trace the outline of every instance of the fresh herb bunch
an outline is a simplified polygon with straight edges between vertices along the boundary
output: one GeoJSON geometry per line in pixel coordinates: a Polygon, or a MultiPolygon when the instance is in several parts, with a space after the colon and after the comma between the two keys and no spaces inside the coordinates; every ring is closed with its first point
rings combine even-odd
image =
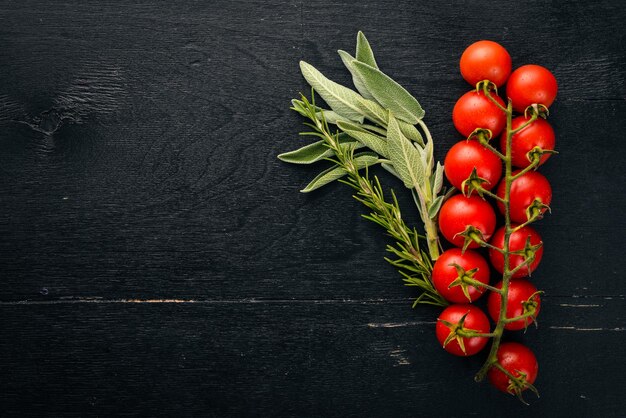
{"type": "Polygon", "coordinates": [[[298,164],[309,164],[324,160],[333,164],[313,179],[301,192],[309,192],[342,178],[347,177],[344,181],[356,190],[355,198],[373,211],[364,217],[382,226],[396,242],[386,248],[394,257],[385,259],[399,269],[407,286],[417,286],[421,291],[414,304],[423,303],[446,306],[447,302],[434,288],[431,281],[432,261],[439,257],[441,249],[437,232],[437,214],[447,194],[443,188],[444,167],[438,162],[434,162],[432,136],[423,120],[425,113],[419,103],[408,91],[379,69],[369,43],[363,33],[358,32],[355,57],[344,51],[338,51],[343,62],[352,75],[353,82],[358,92],[330,80],[307,62],[299,62],[302,74],[312,88],[310,102],[304,95],[292,101],[292,108],[310,121],[305,124],[314,130],[300,133],[301,135],[318,137],[318,141],[278,156],[282,161],[298,164]],[[411,190],[424,227],[425,236],[419,235],[415,228],[410,228],[404,223],[395,195],[391,191],[391,200],[387,202],[378,178],[368,179],[367,169],[378,164],[398,178],[411,190]],[[324,109],[315,105],[315,92],[332,108],[324,109]],[[420,241],[425,241],[427,252],[422,250],[420,241]],[[329,124],[336,125],[336,133],[331,132],[329,124]],[[363,177],[358,171],[363,169],[367,172],[363,177]],[[369,150],[355,152],[364,148],[369,150]]]}

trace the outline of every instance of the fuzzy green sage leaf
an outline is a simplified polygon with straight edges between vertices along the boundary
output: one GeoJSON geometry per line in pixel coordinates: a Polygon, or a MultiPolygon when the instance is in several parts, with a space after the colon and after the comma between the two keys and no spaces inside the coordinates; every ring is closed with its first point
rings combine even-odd
{"type": "Polygon", "coordinates": [[[403,135],[393,114],[390,112],[389,117],[388,131],[387,139],[388,137],[387,147],[388,145],[389,158],[395,170],[403,181],[406,187],[411,189],[420,188],[424,181],[424,176],[425,170],[420,153],[413,143],[403,135]]]}
{"type": "Polygon", "coordinates": [[[357,60],[344,50],[337,50],[338,53],[345,67],[348,69],[352,76],[353,83],[358,92],[366,99],[374,99],[374,96],[368,91],[366,86],[360,77],[358,71],[353,67],[353,62],[357,60]]]}
{"type": "Polygon", "coordinates": [[[387,158],[388,154],[387,139],[367,131],[356,124],[351,123],[339,122],[338,127],[344,132],[381,156],[387,158]]]}
{"type": "Polygon", "coordinates": [[[424,141],[422,136],[418,129],[413,125],[409,123],[405,122],[399,119],[398,122],[401,132],[409,139],[416,142],[422,146],[425,146],[424,141]]]}
{"type": "Polygon", "coordinates": [[[444,166],[437,162],[433,180],[432,184],[433,184],[432,188],[433,196],[436,196],[441,190],[443,186],[443,182],[444,166]]]}
{"type": "Polygon", "coordinates": [[[379,69],[375,59],[373,51],[367,39],[361,30],[357,33],[356,55],[356,59],[359,61],[369,65],[374,68],[379,69]]]}
{"type": "Polygon", "coordinates": [[[350,120],[344,117],[333,111],[332,111],[324,109],[319,112],[315,113],[318,120],[322,120],[322,113],[327,123],[336,125],[340,121],[346,122],[350,122],[350,120]]]}
{"type": "MultiPolygon", "coordinates": [[[[325,143],[325,141],[321,140],[316,142],[306,145],[298,149],[280,154],[278,157],[282,161],[294,164],[311,164],[326,158],[332,157],[334,153],[325,143]]],[[[351,138],[346,133],[339,133],[339,143],[342,145],[346,144],[350,146],[354,149],[358,149],[364,147],[365,145],[351,138]]]]}
{"type": "Polygon", "coordinates": [[[369,119],[369,120],[382,126],[386,126],[388,122],[388,111],[386,110],[376,102],[372,100],[366,99],[361,97],[357,104],[359,110],[365,118],[369,119]]]}
{"type": "Polygon", "coordinates": [[[414,125],[424,117],[425,112],[415,98],[405,89],[399,84],[378,69],[364,63],[357,61],[353,61],[352,65],[356,70],[367,89],[381,105],[392,111],[397,118],[414,125]]]}
{"type": "Polygon", "coordinates": [[[431,204],[428,209],[428,215],[430,219],[435,219],[442,205],[444,198],[444,196],[438,196],[431,204]]]}
{"type": "Polygon", "coordinates": [[[314,67],[304,61],[300,61],[300,68],[305,79],[331,108],[336,113],[350,120],[362,123],[364,118],[358,107],[358,102],[363,99],[359,94],[350,89],[332,81],[326,77],[314,67]]]}
{"type": "MultiPolygon", "coordinates": [[[[337,165],[335,165],[320,173],[300,192],[307,193],[313,191],[346,175],[347,171],[343,168],[337,165]]],[[[368,167],[374,165],[380,161],[376,154],[368,152],[357,154],[355,154],[353,160],[358,169],[368,167]]]]}

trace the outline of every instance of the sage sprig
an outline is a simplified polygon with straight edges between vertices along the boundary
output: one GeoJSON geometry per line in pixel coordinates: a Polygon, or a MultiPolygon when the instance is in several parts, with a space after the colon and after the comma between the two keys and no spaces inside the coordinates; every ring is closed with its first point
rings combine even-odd
{"type": "MultiPolygon", "coordinates": [[[[369,180],[358,173],[360,169],[373,167],[378,164],[402,181],[405,187],[411,190],[424,227],[429,262],[424,264],[418,273],[403,263],[412,263],[411,257],[415,257],[407,243],[413,239],[404,239],[397,241],[400,246],[394,250],[388,249],[398,257],[392,263],[404,273],[407,284],[419,286],[429,296],[418,300],[438,300],[423,283],[430,283],[431,261],[439,258],[440,250],[436,222],[438,212],[447,195],[442,191],[443,177],[443,166],[433,159],[433,143],[431,135],[423,120],[425,113],[417,100],[402,86],[380,70],[371,47],[364,34],[359,32],[354,56],[345,51],[338,51],[340,58],[350,73],[356,91],[331,80],[310,64],[301,60],[300,67],[304,78],[312,87],[311,102],[305,96],[292,100],[293,109],[310,120],[306,125],[313,130],[300,133],[305,136],[314,136],[319,141],[277,156],[284,161],[297,164],[311,164],[323,160],[331,160],[332,166],[325,169],[300,191],[307,193],[341,178],[357,190],[356,198],[371,209],[380,210],[365,217],[384,227],[397,240],[399,236],[389,231],[390,221],[386,216],[399,216],[399,210],[382,210],[383,197],[377,200],[380,204],[372,208],[370,200],[362,200],[363,189],[359,188],[369,180]],[[318,93],[331,109],[324,109],[315,105],[314,91],[318,93]],[[330,123],[338,128],[335,142],[331,144],[328,139],[329,135],[335,137],[327,128],[330,123]],[[355,154],[354,151],[361,148],[367,150],[355,154]],[[416,279],[415,273],[423,274],[416,279]]],[[[368,186],[369,192],[376,192],[377,180],[368,186]]],[[[413,248],[420,248],[415,238],[413,248]]]]}
{"type": "Polygon", "coordinates": [[[327,159],[334,163],[333,167],[323,172],[306,187],[316,188],[319,182],[332,181],[331,178],[346,175],[346,180],[340,180],[356,190],[355,198],[372,211],[363,217],[382,226],[394,240],[394,244],[389,244],[386,249],[393,256],[384,258],[399,270],[407,286],[417,286],[421,291],[414,304],[420,303],[441,306],[447,306],[447,302],[436,290],[431,282],[432,264],[429,254],[421,249],[420,242],[424,239],[415,229],[407,226],[403,219],[395,194],[391,191],[392,201],[387,201],[377,176],[373,181],[359,173],[362,168],[366,169],[377,162],[378,155],[368,152],[355,154],[355,144],[340,141],[342,133],[332,134],[323,112],[318,118],[313,93],[311,103],[304,95],[300,101],[294,101],[294,109],[311,121],[305,124],[312,129],[308,134],[320,137],[323,143],[334,155],[327,159]]]}

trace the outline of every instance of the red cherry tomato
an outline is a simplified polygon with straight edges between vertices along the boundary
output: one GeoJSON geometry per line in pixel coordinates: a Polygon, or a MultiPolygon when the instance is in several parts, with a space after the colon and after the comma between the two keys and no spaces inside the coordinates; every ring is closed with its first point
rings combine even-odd
{"type": "Polygon", "coordinates": [[[459,248],[452,248],[441,254],[434,264],[432,274],[432,280],[437,292],[441,294],[447,301],[458,303],[463,303],[472,302],[480,297],[485,291],[485,287],[480,287],[468,286],[467,289],[470,299],[466,297],[460,285],[449,288],[450,284],[458,278],[458,273],[454,264],[458,265],[467,272],[475,268],[479,269],[473,275],[473,279],[486,284],[489,284],[489,267],[485,259],[478,253],[467,249],[464,254],[459,248]]]}
{"type": "Polygon", "coordinates": [[[462,182],[467,179],[476,167],[478,177],[485,179],[487,181],[482,183],[482,187],[488,190],[493,189],[500,178],[502,171],[502,163],[499,157],[489,150],[481,145],[476,139],[457,142],[447,153],[444,163],[444,169],[447,178],[453,186],[460,190],[462,182]]]}
{"type": "MultiPolygon", "coordinates": [[[[475,195],[466,197],[458,193],[445,201],[440,210],[439,217],[439,227],[444,237],[450,242],[458,247],[462,247],[464,243],[464,237],[457,235],[465,231],[467,225],[472,225],[482,233],[484,240],[489,240],[495,228],[496,222],[495,213],[491,205],[481,198],[475,195]]],[[[479,243],[473,242],[467,248],[475,248],[479,247],[479,243]]]]}
{"type": "MultiPolygon", "coordinates": [[[[510,198],[510,212],[511,220],[515,222],[522,223],[528,221],[526,210],[537,199],[542,203],[546,205],[550,205],[552,194],[552,190],[550,184],[545,176],[535,171],[530,171],[517,178],[511,183],[510,198]]],[[[504,198],[505,192],[505,183],[501,182],[496,193],[500,198],[504,198]]],[[[504,206],[499,200],[497,204],[501,213],[504,214],[505,210],[504,206]]],[[[544,213],[547,209],[543,208],[540,213],[544,213]]],[[[513,172],[513,175],[517,174],[519,170],[513,172]]]]}
{"type": "MultiPolygon", "coordinates": [[[[455,325],[466,315],[463,325],[463,329],[468,330],[472,330],[481,333],[490,333],[490,327],[489,319],[480,308],[469,304],[449,305],[439,316],[436,326],[436,336],[440,344],[443,346],[446,339],[450,336],[451,328],[444,324],[442,320],[455,325]]],[[[450,341],[443,348],[448,352],[457,356],[470,356],[476,354],[484,348],[488,341],[488,337],[459,337],[463,342],[465,350],[464,352],[456,338],[450,341]]]]}
{"type": "Polygon", "coordinates": [[[461,57],[460,62],[460,68],[463,78],[474,87],[480,81],[485,80],[489,80],[499,87],[505,83],[511,73],[512,65],[511,58],[506,49],[499,44],[495,42],[487,40],[482,40],[472,44],[466,48],[461,57]]]}
{"type": "MultiPolygon", "coordinates": [[[[501,344],[497,352],[497,360],[500,365],[511,374],[516,377],[523,376],[525,381],[531,385],[535,382],[538,372],[538,365],[536,357],[530,349],[521,344],[513,342],[506,342],[501,344]]],[[[491,384],[501,391],[507,393],[515,394],[515,391],[508,376],[496,367],[492,367],[488,373],[488,378],[491,384]]],[[[527,388],[518,388],[520,392],[527,388]]]]}
{"type": "MultiPolygon", "coordinates": [[[[537,304],[535,318],[540,311],[540,298],[538,294],[535,294],[537,291],[536,287],[530,282],[524,279],[513,279],[509,283],[507,298],[506,318],[514,318],[524,314],[524,308],[523,303],[532,299],[537,304]]],[[[492,319],[497,322],[499,318],[501,303],[501,295],[496,292],[490,292],[488,299],[488,312],[492,319]]],[[[534,322],[533,318],[530,317],[505,324],[505,329],[510,330],[519,330],[523,329],[534,322]]],[[[502,281],[494,286],[500,290],[502,287],[502,281]]]]}
{"type": "Polygon", "coordinates": [[[511,74],[506,87],[507,96],[512,100],[513,109],[522,114],[526,108],[532,104],[542,104],[547,107],[551,105],[556,97],[558,88],[557,82],[554,76],[549,70],[542,66],[529,64],[518,68],[511,74]]]}
{"type": "MultiPolygon", "coordinates": [[[[478,92],[473,90],[463,95],[456,103],[454,107],[452,116],[454,126],[464,137],[468,137],[475,129],[480,128],[491,130],[493,136],[499,135],[505,126],[506,122],[506,114],[487,98],[482,91],[478,92]]],[[[492,92],[494,99],[503,106],[505,106],[503,100],[492,92]]]]}
{"type": "MultiPolygon", "coordinates": [[[[538,118],[533,122],[522,130],[512,136],[512,147],[511,151],[512,163],[515,167],[525,168],[532,162],[527,158],[527,153],[536,147],[546,150],[554,150],[555,142],[555,134],[553,129],[549,123],[543,118],[538,118]]],[[[512,120],[512,129],[517,129],[529,119],[523,116],[518,116],[512,120]]],[[[502,134],[500,142],[500,149],[504,155],[506,152],[506,134],[502,134]]],[[[541,155],[539,165],[542,165],[552,155],[549,153],[541,155]]]]}
{"type": "MultiPolygon", "coordinates": [[[[526,243],[527,237],[530,237],[530,242],[533,246],[542,242],[540,235],[530,226],[526,226],[511,234],[509,242],[510,251],[516,251],[523,250],[526,243]]],[[[529,271],[534,271],[539,264],[541,260],[543,252],[543,246],[536,251],[534,261],[528,266],[517,271],[512,277],[519,278],[529,276],[529,271]]],[[[492,265],[498,272],[503,273],[504,269],[504,258],[503,254],[496,250],[489,248],[489,255],[492,265]]],[[[490,243],[494,246],[500,248],[504,248],[504,227],[500,227],[493,235],[490,243]]],[[[524,256],[511,254],[509,258],[509,269],[512,270],[524,262],[524,256]]],[[[517,226],[513,223],[512,227],[517,226]]]]}

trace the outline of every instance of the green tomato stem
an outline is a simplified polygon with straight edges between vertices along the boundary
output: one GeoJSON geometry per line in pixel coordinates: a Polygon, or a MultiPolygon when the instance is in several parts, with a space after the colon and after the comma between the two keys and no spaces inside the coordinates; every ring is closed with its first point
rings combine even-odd
{"type": "Polygon", "coordinates": [[[509,318],[505,318],[504,321],[506,323],[510,323],[529,318],[529,317],[533,317],[536,313],[536,311],[530,311],[515,317],[509,318]]]}
{"type": "Polygon", "coordinates": [[[469,278],[465,278],[467,279],[464,279],[464,282],[476,288],[481,287],[496,293],[502,294],[502,290],[474,279],[469,278]]]}
{"type": "MultiPolygon", "coordinates": [[[[503,277],[501,291],[501,302],[499,315],[497,323],[493,333],[494,334],[490,351],[484,364],[475,376],[476,381],[482,381],[491,367],[497,363],[497,355],[506,322],[507,299],[509,284],[511,279],[512,273],[510,269],[510,238],[514,228],[511,227],[510,206],[510,195],[512,180],[513,182],[511,153],[512,147],[511,140],[513,133],[512,128],[512,103],[509,99],[505,110],[506,116],[506,149],[504,157],[505,169],[505,192],[502,200],[505,210],[505,224],[504,243],[502,251],[504,260],[503,277]]],[[[485,86],[483,90],[486,96],[495,103],[497,103],[485,86]]]]}
{"type": "Polygon", "coordinates": [[[538,159],[534,161],[526,167],[513,176],[513,180],[515,180],[523,175],[528,172],[536,168],[537,167],[540,160],[538,159]]]}

